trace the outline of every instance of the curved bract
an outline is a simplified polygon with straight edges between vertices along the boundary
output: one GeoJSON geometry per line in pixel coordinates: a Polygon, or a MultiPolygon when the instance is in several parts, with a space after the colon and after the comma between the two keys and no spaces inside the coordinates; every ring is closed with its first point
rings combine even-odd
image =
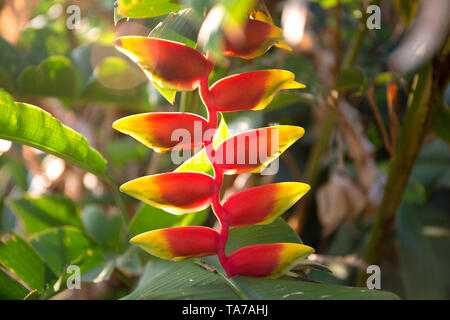
{"type": "MultiPolygon", "coordinates": [[[[116,46],[138,64],[162,93],[169,90],[186,91],[198,88],[201,99],[207,109],[208,119],[190,113],[170,112],[146,113],[125,117],[114,122],[113,128],[129,135],[158,152],[202,147],[200,151],[172,172],[142,177],[123,184],[120,190],[153,206],[175,214],[194,213],[210,206],[220,223],[220,232],[202,226],[188,227],[175,227],[148,231],[132,238],[130,242],[158,258],[176,261],[216,254],[228,278],[237,275],[272,278],[279,277],[314,250],[310,247],[297,243],[271,243],[244,247],[227,255],[225,249],[228,240],[229,228],[271,223],[299,200],[310,188],[307,184],[296,182],[277,183],[251,188],[235,194],[222,203],[220,196],[224,174],[236,174],[252,172],[260,172],[304,134],[304,129],[298,126],[280,125],[256,129],[231,136],[222,116],[219,127],[216,123],[221,112],[244,110],[259,110],[265,108],[280,90],[305,88],[295,80],[294,74],[285,70],[263,70],[246,72],[221,79],[210,87],[207,81],[214,65],[198,51],[182,44],[161,39],[129,36],[114,41],[116,46]]],[[[259,11],[252,11],[239,35],[225,34],[225,55],[250,59],[260,56],[273,45],[291,50],[282,40],[282,31],[273,24],[269,16],[259,11]]],[[[170,103],[174,95],[171,91],[170,103]]]]}
{"type": "Polygon", "coordinates": [[[200,147],[202,145],[204,132],[207,128],[207,121],[203,118],[194,114],[184,113],[146,113],[129,116],[118,120],[113,123],[113,128],[121,132],[131,136],[140,142],[158,152],[162,152],[174,149],[188,149],[200,147]]]}
{"type": "Polygon", "coordinates": [[[258,71],[253,71],[230,76],[222,79],[213,84],[210,89],[215,102],[215,110],[223,112],[245,110],[251,109],[256,110],[264,109],[272,100],[275,95],[282,89],[294,89],[305,88],[304,85],[294,81],[295,75],[291,72],[284,70],[260,70],[258,71]]]}
{"type": "Polygon", "coordinates": [[[177,261],[182,261],[190,258],[206,256],[216,254],[218,250],[219,234],[210,228],[199,226],[191,226],[189,227],[174,227],[149,231],[138,235],[132,238],[130,242],[151,254],[162,259],[177,261]]]}
{"type": "Polygon", "coordinates": [[[224,55],[243,58],[246,59],[253,59],[262,55],[273,46],[279,44],[279,46],[287,50],[293,50],[283,42],[283,34],[281,29],[269,23],[249,18],[245,23],[242,32],[243,36],[241,37],[230,34],[225,34],[225,46],[224,55]]]}
{"type": "Polygon", "coordinates": [[[214,159],[216,163],[225,174],[238,174],[248,172],[260,172],[272,161],[276,158],[304,134],[304,129],[300,127],[283,125],[256,129],[233,136],[223,141],[217,148],[214,159]]]}
{"type": "Polygon", "coordinates": [[[300,260],[314,252],[314,249],[306,245],[293,243],[271,243],[244,247],[235,251],[230,255],[228,260],[229,266],[229,272],[231,276],[238,275],[257,277],[275,278],[281,275],[292,267],[300,260]]]}
{"type": "Polygon", "coordinates": [[[233,195],[226,200],[223,205],[225,214],[223,219],[232,227],[239,227],[257,224],[267,224],[272,222],[292,206],[304,195],[310,190],[310,186],[304,183],[292,182],[286,182],[260,186],[242,191],[233,195]]]}
{"type": "Polygon", "coordinates": [[[119,187],[121,191],[126,193],[153,206],[157,207],[174,214],[180,214],[194,212],[202,210],[209,206],[211,202],[211,196],[215,193],[213,177],[205,174],[194,172],[172,172],[142,177],[128,182],[119,187]]]}
{"type": "Polygon", "coordinates": [[[180,43],[167,40],[137,36],[125,36],[118,39],[113,42],[116,47],[141,67],[151,81],[153,81],[164,88],[179,91],[190,91],[196,89],[199,85],[201,79],[208,76],[214,65],[209,61],[198,51],[180,43]]]}

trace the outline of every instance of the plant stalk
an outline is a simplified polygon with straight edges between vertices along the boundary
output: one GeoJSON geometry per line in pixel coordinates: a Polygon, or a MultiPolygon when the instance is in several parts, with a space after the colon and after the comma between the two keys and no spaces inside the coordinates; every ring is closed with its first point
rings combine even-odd
{"type": "MultiPolygon", "coordinates": [[[[219,236],[219,244],[218,255],[219,261],[226,273],[226,277],[231,277],[231,273],[229,272],[228,261],[225,250],[230,228],[224,219],[223,207],[220,201],[220,192],[223,181],[223,170],[216,164],[215,157],[215,151],[213,147],[213,134],[208,141],[203,141],[208,159],[212,163],[214,170],[214,183],[215,193],[212,200],[212,207],[215,214],[221,225],[219,236]]],[[[201,81],[200,90],[201,99],[207,108],[208,114],[208,125],[209,129],[216,129],[218,124],[218,118],[214,106],[214,100],[209,90],[208,78],[206,78],[201,81]]]]}
{"type": "MultiPolygon", "coordinates": [[[[447,42],[439,55],[430,63],[423,66],[415,77],[409,106],[400,133],[398,141],[390,167],[382,201],[377,211],[375,219],[365,251],[363,259],[369,265],[381,263],[383,257],[389,247],[391,236],[395,229],[396,213],[401,201],[402,195],[407,183],[423,141],[428,130],[434,113],[443,98],[444,91],[449,80],[450,54],[450,39],[447,42]]],[[[364,286],[367,276],[365,270],[361,270],[357,279],[357,285],[364,286]]]]}

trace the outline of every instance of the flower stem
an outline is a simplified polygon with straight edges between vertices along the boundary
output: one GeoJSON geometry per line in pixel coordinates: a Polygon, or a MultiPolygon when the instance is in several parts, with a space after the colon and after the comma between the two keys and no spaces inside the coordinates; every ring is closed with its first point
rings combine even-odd
{"type": "MultiPolygon", "coordinates": [[[[210,135],[210,140],[203,140],[207,156],[214,169],[214,189],[215,193],[212,200],[212,207],[215,214],[221,225],[219,236],[219,242],[218,255],[219,261],[226,273],[227,277],[231,277],[228,266],[228,259],[225,250],[230,228],[224,219],[223,207],[220,201],[220,192],[223,181],[223,170],[215,163],[215,151],[213,145],[213,135],[210,135]]],[[[217,128],[218,117],[214,107],[214,100],[209,89],[208,79],[205,78],[201,81],[199,89],[201,98],[207,109],[208,113],[208,128],[210,129],[217,128]]]]}

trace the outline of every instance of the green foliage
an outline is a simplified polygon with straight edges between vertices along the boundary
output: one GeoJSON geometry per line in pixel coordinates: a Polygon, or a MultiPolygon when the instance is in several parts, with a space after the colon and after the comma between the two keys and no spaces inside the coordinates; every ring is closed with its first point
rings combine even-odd
{"type": "Polygon", "coordinates": [[[450,109],[443,101],[438,107],[435,114],[433,118],[432,127],[441,138],[447,142],[450,142],[450,129],[448,124],[450,123],[450,109]]]}
{"type": "Polygon", "coordinates": [[[54,274],[59,275],[63,274],[67,265],[75,264],[80,267],[81,272],[84,272],[103,263],[100,247],[96,243],[96,242],[81,231],[73,227],[57,227],[48,229],[31,237],[30,243],[39,255],[42,257],[54,274]]]}
{"type": "Polygon", "coordinates": [[[178,10],[182,7],[176,3],[172,0],[118,0],[118,13],[123,16],[131,18],[145,18],[165,15],[178,10]]]}
{"type": "Polygon", "coordinates": [[[63,56],[52,56],[45,60],[36,67],[32,66],[27,67],[22,73],[19,79],[19,91],[24,95],[47,96],[51,96],[63,98],[74,98],[76,93],[77,85],[76,81],[75,70],[70,60],[63,56]]]}
{"type": "Polygon", "coordinates": [[[147,95],[142,84],[145,80],[143,73],[136,67],[132,65],[122,57],[110,56],[102,60],[93,72],[86,84],[81,95],[81,99],[88,101],[93,101],[117,104],[131,108],[137,108],[138,106],[149,107],[147,95]],[[129,86],[130,81],[136,85],[129,86]],[[128,82],[124,82],[124,79],[128,79],[128,82]]]}
{"type": "Polygon", "coordinates": [[[8,275],[0,268],[0,300],[17,300],[22,299],[28,294],[28,290],[21,284],[17,281],[13,279],[8,275]]]}
{"type": "Polygon", "coordinates": [[[7,238],[0,242],[0,263],[8,270],[18,277],[32,290],[36,289],[41,293],[48,289],[48,284],[55,282],[57,278],[55,274],[33,248],[32,246],[16,234],[10,233],[12,234],[6,234],[7,238]]]}
{"type": "Polygon", "coordinates": [[[106,160],[94,149],[90,147],[86,138],[64,125],[58,120],[45,111],[35,106],[23,103],[14,102],[10,96],[4,91],[0,89],[0,107],[3,111],[0,115],[0,138],[10,140],[31,146],[60,157],[84,169],[105,178],[107,174],[107,167],[106,160]]]}
{"type": "Polygon", "coordinates": [[[9,204],[16,214],[23,221],[26,231],[30,234],[39,232],[51,227],[64,226],[74,226],[80,228],[82,227],[80,216],[77,208],[73,201],[66,197],[62,196],[42,196],[38,198],[34,198],[28,195],[25,195],[20,198],[14,198],[9,201],[9,204]]]}
{"type": "Polygon", "coordinates": [[[108,143],[106,150],[108,157],[114,166],[121,167],[130,163],[134,161],[141,161],[147,158],[149,151],[146,147],[139,143],[122,138],[118,138],[108,143]]]}
{"type": "Polygon", "coordinates": [[[345,91],[355,89],[361,89],[365,82],[366,78],[364,73],[361,68],[357,67],[351,67],[345,69],[340,72],[337,87],[336,89],[340,91],[345,91]]]}
{"type": "Polygon", "coordinates": [[[134,216],[129,225],[129,231],[130,237],[148,231],[169,227],[178,226],[201,225],[205,220],[208,215],[209,210],[207,209],[200,212],[183,215],[174,215],[160,209],[145,204],[144,203],[134,216]]]}
{"type": "MultiPolygon", "coordinates": [[[[312,270],[306,276],[325,283],[313,283],[285,277],[275,280],[235,277],[227,280],[216,256],[176,263],[141,255],[142,250],[128,246],[128,238],[146,231],[175,226],[210,225],[211,210],[177,216],[147,205],[138,206],[130,199],[123,200],[107,188],[116,185],[111,176],[121,181],[126,177],[148,170],[151,152],[141,144],[110,134],[112,118],[129,111],[171,111],[157,91],[173,104],[176,97],[175,91],[151,85],[139,67],[112,47],[111,42],[116,36],[112,23],[112,1],[98,2],[94,10],[86,10],[81,30],[67,31],[64,16],[49,18],[48,11],[55,1],[43,0],[31,15],[47,18],[45,26],[24,26],[17,44],[10,44],[0,36],[0,138],[15,142],[10,150],[0,155],[0,299],[46,299],[64,290],[70,264],[81,266],[81,281],[96,283],[112,278],[121,289],[109,291],[106,298],[149,299],[398,299],[389,292],[352,287],[357,267],[334,263],[346,271],[344,276],[312,270]],[[40,196],[29,195],[41,173],[34,170],[19,144],[24,144],[55,155],[101,179],[94,190],[83,186],[83,173],[71,167],[64,169],[79,176],[78,197],[72,200],[59,194],[73,186],[69,179],[56,182],[40,196]],[[79,133],[62,124],[67,118],[56,119],[43,109],[52,110],[53,114],[76,117],[79,133]],[[87,140],[94,136],[100,151],[91,147],[87,140]],[[109,175],[105,157],[112,168],[109,175]],[[127,214],[133,217],[127,226],[127,214]]],[[[337,87],[325,88],[318,76],[316,61],[301,53],[281,54],[276,49],[260,59],[243,63],[233,58],[224,58],[221,54],[224,28],[242,24],[248,9],[262,4],[253,0],[186,0],[119,0],[116,15],[139,20],[121,20],[117,25],[117,34],[137,31],[143,35],[181,42],[215,58],[216,63],[210,83],[229,74],[278,67],[293,70],[298,81],[308,85],[304,92],[280,92],[264,111],[248,111],[225,115],[215,138],[215,145],[230,135],[229,128],[240,131],[276,122],[283,124],[305,123],[305,144],[296,146],[280,163],[280,172],[273,180],[280,181],[294,177],[300,182],[307,173],[306,157],[318,146],[312,133],[313,126],[320,129],[320,115],[312,117],[320,98],[327,97],[330,89],[339,91],[341,99],[347,99],[362,116],[364,130],[359,138],[373,136],[377,125],[363,94],[373,85],[382,119],[390,134],[385,87],[388,83],[398,83],[398,123],[403,126],[407,100],[424,100],[426,96],[415,95],[413,75],[397,75],[385,67],[385,59],[397,45],[393,27],[401,21],[406,29],[419,11],[418,1],[394,0],[395,14],[383,20],[383,30],[358,35],[355,28],[363,9],[361,0],[341,0],[341,49],[349,48],[351,63],[340,69],[337,87]],[[215,6],[221,13],[202,48],[196,42],[206,13],[215,6]],[[356,41],[348,41],[354,33],[356,41]]],[[[392,237],[400,262],[382,269],[382,287],[409,299],[448,299],[450,290],[448,249],[449,245],[448,193],[450,180],[448,144],[450,140],[448,103],[441,102],[433,116],[431,127],[437,135],[426,135],[425,140],[435,139],[421,148],[395,216],[397,231],[392,237]]],[[[361,217],[348,217],[329,238],[320,240],[325,248],[318,253],[336,261],[350,254],[361,257],[371,224],[361,217]]],[[[278,242],[302,243],[297,234],[280,218],[272,223],[231,229],[227,253],[248,245],[278,242]]],[[[314,15],[307,30],[319,36],[318,48],[307,50],[314,56],[317,49],[334,52],[335,0],[313,0],[308,14],[314,15]]],[[[319,154],[319,189],[339,156],[352,173],[362,174],[352,164],[350,144],[336,125],[337,138],[325,139],[326,153],[319,154]]],[[[203,150],[176,169],[168,163],[166,154],[154,163],[158,170],[198,171],[213,175],[211,164],[203,150]]],[[[381,176],[391,169],[389,156],[384,149],[381,135],[376,135],[377,153],[371,156],[381,176]]],[[[322,228],[311,218],[301,237],[317,249],[322,228]]],[[[200,100],[188,99],[184,110],[204,115],[200,100]]],[[[266,177],[258,176],[246,181],[245,187],[267,183],[266,177]]],[[[266,1],[274,15],[274,20],[279,24],[281,8],[266,1]]],[[[223,185],[230,186],[233,182],[227,178],[223,185]]],[[[427,87],[417,91],[427,93],[431,88],[427,87]]],[[[307,209],[315,214],[315,205],[307,209]]]]}
{"type": "Polygon", "coordinates": [[[104,251],[109,252],[116,252],[121,247],[120,238],[116,235],[120,234],[121,223],[119,215],[114,215],[107,217],[99,207],[95,206],[87,206],[84,210],[82,218],[84,227],[87,233],[93,238],[94,238],[104,251]]]}
{"type": "MultiPolygon", "coordinates": [[[[214,300],[231,299],[235,300],[244,297],[251,299],[380,299],[397,299],[396,295],[382,291],[331,285],[319,284],[301,281],[285,280],[259,279],[237,276],[226,282],[216,256],[201,259],[196,263],[192,261],[178,262],[173,262],[152,258],[148,263],[135,290],[130,294],[123,298],[128,300],[141,299],[191,299],[214,300]],[[217,272],[211,272],[210,268],[215,268],[217,272]],[[202,264],[210,267],[205,268],[202,264]]],[[[285,241],[301,243],[299,238],[288,225],[279,219],[270,224],[231,229],[230,239],[228,244],[229,248],[238,248],[245,245],[285,241]]]]}

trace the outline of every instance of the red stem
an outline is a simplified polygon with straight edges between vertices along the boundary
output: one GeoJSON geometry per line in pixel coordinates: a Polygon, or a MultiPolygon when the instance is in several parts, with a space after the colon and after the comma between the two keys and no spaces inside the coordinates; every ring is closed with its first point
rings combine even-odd
{"type": "MultiPolygon", "coordinates": [[[[208,158],[212,164],[214,169],[214,189],[215,193],[212,199],[212,207],[215,214],[221,225],[219,236],[218,258],[228,277],[231,276],[228,265],[228,258],[226,255],[225,249],[229,233],[229,227],[224,218],[224,211],[220,199],[220,192],[223,181],[223,171],[215,162],[215,151],[212,144],[213,140],[213,135],[211,135],[211,139],[203,141],[208,158]]],[[[217,114],[214,107],[215,102],[210,92],[209,87],[208,78],[206,77],[201,80],[199,89],[201,98],[207,109],[208,115],[208,129],[216,129],[218,120],[217,114]]]]}

